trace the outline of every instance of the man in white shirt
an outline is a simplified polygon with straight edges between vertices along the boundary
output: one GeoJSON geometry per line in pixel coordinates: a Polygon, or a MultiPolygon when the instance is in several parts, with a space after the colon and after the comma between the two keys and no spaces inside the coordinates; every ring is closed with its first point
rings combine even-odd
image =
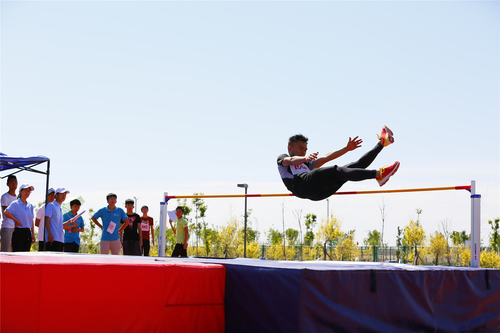
{"type": "Polygon", "coordinates": [[[58,188],[55,192],[55,201],[54,201],[47,205],[45,213],[45,250],[50,251],[63,252],[64,244],[64,229],[76,226],[72,219],[63,224],[62,204],[65,200],[66,196],[69,191],[64,188],[58,188]]]}
{"type": "Polygon", "coordinates": [[[10,174],[7,179],[7,185],[10,190],[1,196],[1,204],[2,214],[3,218],[1,228],[1,247],[0,251],[5,252],[12,252],[12,237],[15,225],[15,222],[11,219],[6,217],[4,214],[5,209],[7,209],[10,204],[16,200],[17,200],[16,191],[18,184],[16,176],[10,174]]]}
{"type": "MultiPolygon", "coordinates": [[[[45,243],[44,239],[45,229],[44,227],[45,223],[45,205],[42,206],[42,207],[38,209],[35,221],[35,226],[38,227],[39,252],[45,250],[45,243]]],[[[48,190],[47,199],[47,205],[55,200],[55,191],[52,187],[48,190]]]]}

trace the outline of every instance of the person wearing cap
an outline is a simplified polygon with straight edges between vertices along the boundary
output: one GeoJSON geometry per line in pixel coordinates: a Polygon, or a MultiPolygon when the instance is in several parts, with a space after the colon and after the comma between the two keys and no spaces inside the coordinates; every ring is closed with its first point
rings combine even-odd
{"type": "Polygon", "coordinates": [[[7,179],[7,186],[9,187],[9,191],[5,193],[1,196],[1,206],[2,210],[3,218],[1,226],[1,246],[0,251],[5,252],[12,252],[12,234],[13,236],[15,222],[4,214],[4,212],[11,203],[17,200],[16,191],[18,184],[17,179],[15,175],[9,175],[7,179]]]}
{"type": "Polygon", "coordinates": [[[19,195],[19,199],[11,203],[4,213],[7,217],[13,220],[15,224],[15,228],[12,237],[12,252],[29,252],[31,248],[31,244],[35,242],[36,238],[35,238],[33,221],[34,219],[34,207],[27,200],[34,188],[32,185],[24,184],[20,186],[19,195]]]}
{"type": "MultiPolygon", "coordinates": [[[[43,205],[42,207],[38,209],[35,220],[35,226],[38,227],[38,232],[39,252],[41,251],[45,251],[45,243],[44,238],[45,230],[44,225],[45,227],[45,209],[46,205],[43,205]]],[[[55,199],[55,191],[52,187],[48,190],[47,199],[47,204],[53,202],[55,199]]]]}
{"type": "MultiPolygon", "coordinates": [[[[78,253],[80,245],[80,237],[79,233],[84,231],[84,219],[80,216],[75,220],[76,226],[65,230],[64,237],[64,252],[69,252],[78,253]]],[[[77,199],[70,201],[71,210],[63,216],[63,220],[68,221],[76,217],[81,206],[81,202],[77,199]]]]}
{"type": "Polygon", "coordinates": [[[141,256],[142,239],[141,224],[141,219],[139,215],[134,212],[134,200],[130,199],[125,200],[126,213],[128,218],[125,223],[123,234],[123,255],[132,255],[141,256]]]}
{"type": "Polygon", "coordinates": [[[121,221],[125,221],[129,218],[123,209],[116,207],[117,195],[113,193],[110,193],[105,197],[109,205],[100,209],[91,217],[92,222],[98,226],[102,231],[100,246],[100,250],[101,254],[109,254],[110,250],[113,255],[119,255],[121,247],[120,237],[119,233],[129,224],[126,222],[119,228],[121,221]],[[97,220],[101,217],[102,224],[97,220]]]}
{"type": "Polygon", "coordinates": [[[64,239],[63,230],[66,228],[71,228],[77,225],[71,220],[64,222],[63,223],[62,204],[64,202],[69,191],[64,188],[58,188],[55,192],[55,200],[47,205],[45,213],[45,250],[48,251],[63,252],[64,246],[64,239]]]}

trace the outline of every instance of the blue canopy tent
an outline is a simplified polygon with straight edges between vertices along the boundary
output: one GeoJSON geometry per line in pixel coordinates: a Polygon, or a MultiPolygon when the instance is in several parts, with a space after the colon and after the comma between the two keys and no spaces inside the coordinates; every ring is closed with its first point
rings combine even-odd
{"type": "Polygon", "coordinates": [[[47,184],[48,182],[49,173],[50,165],[50,159],[44,156],[24,157],[12,157],[0,152],[0,171],[14,170],[14,172],[7,174],[9,175],[1,176],[0,179],[8,177],[10,175],[18,173],[22,171],[28,171],[47,175],[47,184]],[[47,162],[47,171],[45,172],[33,168],[38,165],[47,162]]]}
{"type": "Polygon", "coordinates": [[[41,174],[46,175],[45,203],[47,204],[47,194],[49,186],[50,163],[50,159],[44,156],[22,157],[17,157],[9,156],[5,154],[0,152],[0,171],[2,174],[0,174],[0,179],[3,179],[11,175],[16,174],[23,171],[27,171],[41,174]],[[42,171],[34,168],[44,163],[47,163],[47,167],[46,171],[42,171]],[[6,171],[12,171],[5,174],[6,175],[2,175],[6,171]]]}

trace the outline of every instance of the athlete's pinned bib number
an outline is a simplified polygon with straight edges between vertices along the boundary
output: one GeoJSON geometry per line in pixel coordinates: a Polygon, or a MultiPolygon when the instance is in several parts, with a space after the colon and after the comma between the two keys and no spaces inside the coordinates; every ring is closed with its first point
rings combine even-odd
{"type": "Polygon", "coordinates": [[[310,170],[305,164],[302,164],[298,165],[290,165],[290,169],[292,174],[295,175],[300,174],[305,172],[309,172],[310,170]]]}
{"type": "Polygon", "coordinates": [[[117,224],[111,221],[108,226],[107,230],[106,231],[111,234],[113,234],[117,224]]]}

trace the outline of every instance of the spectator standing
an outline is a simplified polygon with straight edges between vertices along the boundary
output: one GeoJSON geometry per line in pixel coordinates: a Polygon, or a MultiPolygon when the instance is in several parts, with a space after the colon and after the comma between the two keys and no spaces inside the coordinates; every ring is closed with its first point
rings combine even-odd
{"type": "Polygon", "coordinates": [[[175,213],[178,220],[176,222],[175,229],[172,224],[172,220],[169,219],[170,224],[173,231],[176,236],[176,244],[171,257],[187,257],[187,251],[188,241],[189,237],[188,224],[187,220],[183,216],[184,212],[184,208],[182,206],[178,206],[175,213]]]}
{"type": "Polygon", "coordinates": [[[1,245],[0,251],[5,252],[12,252],[12,237],[14,230],[15,226],[15,222],[11,219],[6,216],[4,212],[9,206],[13,202],[17,200],[16,191],[18,184],[17,178],[13,175],[9,175],[7,179],[7,186],[9,187],[9,191],[5,193],[1,196],[1,203],[2,213],[3,217],[0,231],[1,233],[1,245]]]}
{"type": "MultiPolygon", "coordinates": [[[[44,225],[45,227],[45,211],[46,205],[44,205],[39,209],[38,209],[35,220],[35,226],[38,227],[38,232],[39,250],[37,251],[45,251],[45,243],[44,239],[45,231],[44,225]]],[[[47,199],[47,204],[53,202],[55,199],[55,191],[52,187],[48,190],[47,199]]]]}
{"type": "Polygon", "coordinates": [[[151,232],[151,237],[153,245],[155,245],[154,238],[154,223],[153,218],[147,215],[149,210],[147,206],[143,206],[141,209],[142,214],[141,219],[141,226],[143,246],[141,247],[141,251],[143,256],[149,256],[150,248],[150,230],[151,232]]]}
{"type": "Polygon", "coordinates": [[[106,197],[108,204],[108,206],[102,208],[93,215],[91,219],[98,227],[102,229],[102,233],[100,245],[100,250],[101,254],[109,254],[110,250],[113,255],[119,255],[121,247],[120,237],[119,233],[129,224],[125,223],[120,227],[120,222],[128,219],[127,215],[123,209],[116,207],[117,195],[113,193],[109,193],[106,197]],[[102,221],[102,226],[98,220],[100,217],[102,221]]]}
{"type": "Polygon", "coordinates": [[[63,222],[62,205],[65,200],[68,193],[71,193],[64,188],[57,188],[55,192],[55,201],[54,201],[47,205],[45,212],[45,250],[48,251],[63,252],[64,246],[64,229],[75,226],[72,221],[63,222]]]}
{"type": "MultiPolygon", "coordinates": [[[[64,252],[69,252],[78,253],[80,245],[80,232],[84,231],[84,219],[80,216],[74,222],[75,226],[69,229],[65,229],[64,238],[64,252]]],[[[73,219],[77,216],[81,206],[81,202],[77,199],[70,201],[71,210],[67,213],[63,215],[63,220],[67,221],[73,219]]]]}
{"type": "Polygon", "coordinates": [[[125,200],[125,205],[127,212],[128,219],[125,223],[123,238],[123,255],[132,255],[141,256],[141,248],[143,245],[142,240],[141,223],[141,219],[139,215],[134,212],[134,200],[130,199],[125,200]]]}
{"type": "Polygon", "coordinates": [[[27,200],[34,188],[32,185],[24,184],[20,186],[19,199],[11,203],[4,212],[7,217],[13,220],[15,224],[15,228],[12,235],[12,252],[29,252],[31,248],[31,244],[35,242],[34,226],[33,222],[34,218],[34,207],[27,200]]]}

